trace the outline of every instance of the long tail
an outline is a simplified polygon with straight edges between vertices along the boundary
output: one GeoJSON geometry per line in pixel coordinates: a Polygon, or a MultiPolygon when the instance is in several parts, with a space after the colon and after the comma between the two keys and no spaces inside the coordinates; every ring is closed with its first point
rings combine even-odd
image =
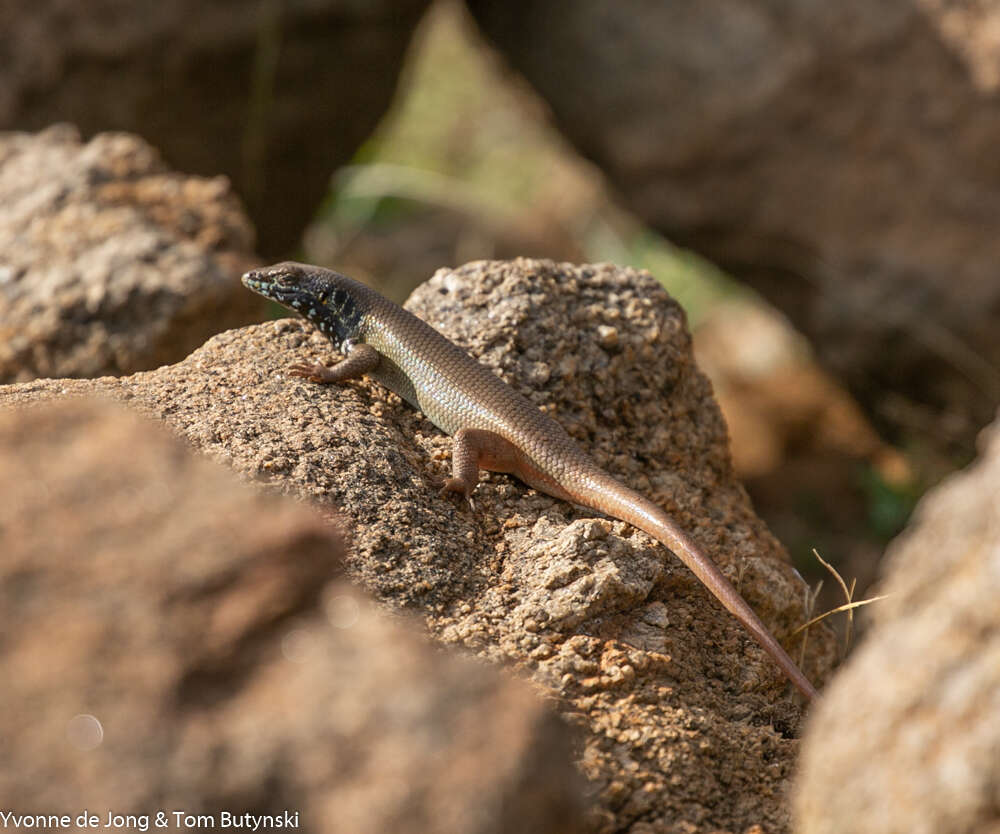
{"type": "Polygon", "coordinates": [[[604,486],[589,495],[573,495],[572,500],[586,505],[627,522],[649,534],[671,550],[698,578],[707,589],[735,616],[772,658],[797,689],[810,701],[818,695],[817,691],[718,567],[669,517],[663,510],[647,499],[616,482],[614,491],[604,486]]]}

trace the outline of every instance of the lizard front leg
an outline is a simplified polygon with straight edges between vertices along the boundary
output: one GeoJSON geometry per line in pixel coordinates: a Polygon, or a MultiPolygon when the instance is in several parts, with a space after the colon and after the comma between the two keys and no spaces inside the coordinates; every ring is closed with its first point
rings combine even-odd
{"type": "Polygon", "coordinates": [[[292,376],[304,378],[316,383],[327,384],[358,378],[375,370],[381,358],[379,353],[370,345],[363,343],[349,343],[344,359],[332,367],[328,367],[320,363],[297,363],[288,367],[287,371],[292,376]]]}

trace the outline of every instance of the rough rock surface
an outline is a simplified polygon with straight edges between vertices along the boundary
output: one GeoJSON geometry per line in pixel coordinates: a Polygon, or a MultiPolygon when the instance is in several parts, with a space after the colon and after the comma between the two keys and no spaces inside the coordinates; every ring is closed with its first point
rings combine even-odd
{"type": "Polygon", "coordinates": [[[13,813],[78,814],[152,814],[180,809],[222,822],[222,815],[298,813],[299,829],[305,832],[495,834],[512,831],[565,834],[580,830],[582,800],[565,727],[529,688],[471,661],[442,653],[333,578],[341,564],[344,543],[333,527],[304,506],[248,489],[220,466],[197,457],[162,429],[116,407],[78,401],[0,412],[0,606],[5,614],[0,660],[4,707],[0,719],[4,764],[0,771],[0,795],[13,813]]]}
{"type": "Polygon", "coordinates": [[[882,427],[948,449],[972,450],[976,431],[990,421],[1000,401],[1000,283],[997,279],[1000,243],[995,219],[1000,215],[1000,58],[997,4],[972,0],[846,0],[832,4],[794,0],[714,0],[698,3],[590,0],[567,5],[557,0],[467,0],[482,29],[547,100],[562,131],[606,172],[619,193],[641,217],[679,243],[692,246],[759,289],[812,340],[822,361],[839,375],[882,427]]]}
{"type": "Polygon", "coordinates": [[[36,134],[0,133],[0,383],[43,377],[86,377],[133,372],[180,360],[215,332],[259,319],[260,305],[248,298],[237,277],[254,262],[253,231],[225,178],[193,178],[170,171],[153,148],[135,136],[105,133],[83,144],[74,128],[63,125],[36,134]]]}
{"type": "Polygon", "coordinates": [[[897,539],[887,555],[885,589],[892,597],[871,608],[875,621],[865,642],[852,655],[841,675],[837,676],[808,725],[796,801],[800,834],[830,834],[847,831],[861,834],[989,834],[1000,830],[1000,612],[996,602],[1000,594],[1000,422],[983,434],[987,441],[980,461],[924,497],[909,530],[897,539]]]}
{"type": "Polygon", "coordinates": [[[88,136],[107,129],[136,132],[160,148],[172,166],[209,177],[223,172],[232,179],[259,231],[259,251],[284,256],[295,244],[327,191],[330,173],[353,155],[387,109],[410,36],[429,0],[210,0],[175,0],[151,5],[138,15],[133,0],[94,0],[82,5],[59,0],[36,0],[0,6],[0,29],[4,34],[4,71],[0,78],[0,129],[40,129],[58,121],[72,121],[88,136]]]}
{"type": "MultiPolygon", "coordinates": [[[[531,491],[507,476],[486,475],[475,496],[475,513],[439,496],[433,485],[448,472],[451,442],[395,396],[367,380],[326,388],[288,377],[282,371],[295,359],[330,357],[330,343],[300,319],[287,319],[218,335],[179,364],[119,380],[41,381],[0,389],[0,406],[99,390],[162,418],[197,446],[287,493],[307,496],[354,522],[349,571],[383,601],[422,612],[437,638],[515,667],[556,694],[567,716],[587,733],[580,761],[595,794],[594,829],[601,831],[744,832],[759,823],[768,833],[788,830],[784,791],[796,756],[799,710],[777,670],[736,623],[677,561],[635,529],[531,491]]],[[[725,428],[707,382],[694,365],[683,313],[648,274],[605,266],[579,267],[523,259],[512,263],[482,262],[439,273],[413,296],[408,305],[547,409],[609,470],[662,504],[721,565],[780,639],[802,621],[804,587],[732,475],[725,428]]],[[[836,653],[829,634],[813,632],[804,669],[818,683],[826,676],[836,653]]]]}

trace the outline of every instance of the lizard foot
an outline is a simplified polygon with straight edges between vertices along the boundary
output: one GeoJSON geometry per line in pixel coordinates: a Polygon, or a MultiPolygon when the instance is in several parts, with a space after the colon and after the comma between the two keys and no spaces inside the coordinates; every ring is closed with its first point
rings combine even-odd
{"type": "Polygon", "coordinates": [[[321,383],[328,381],[329,368],[319,363],[297,363],[289,366],[286,371],[290,376],[304,378],[312,382],[321,383]]]}
{"type": "Polygon", "coordinates": [[[442,498],[454,496],[458,496],[464,498],[471,510],[475,510],[475,506],[470,492],[464,483],[460,479],[449,477],[440,483],[440,489],[439,494],[442,498]]]}

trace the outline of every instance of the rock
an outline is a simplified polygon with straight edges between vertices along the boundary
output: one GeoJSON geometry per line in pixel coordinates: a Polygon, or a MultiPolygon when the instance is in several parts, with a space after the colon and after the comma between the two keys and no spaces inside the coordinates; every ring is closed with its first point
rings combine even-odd
{"type": "Polygon", "coordinates": [[[5,35],[4,73],[0,78],[0,129],[39,130],[56,121],[72,121],[88,136],[110,129],[137,133],[160,148],[173,167],[208,176],[225,173],[234,183],[259,231],[259,252],[283,256],[293,248],[328,190],[331,171],[351,158],[385,113],[393,93],[406,47],[428,0],[286,0],[282,2],[177,0],[159,4],[147,14],[136,14],[133,0],[104,0],[84,6],[51,0],[17,4],[17,14],[0,14],[0,27],[5,35]]]}
{"type": "Polygon", "coordinates": [[[883,430],[950,453],[972,451],[977,430],[990,421],[1000,401],[1000,289],[995,266],[1000,258],[1000,166],[996,149],[1000,126],[1000,74],[996,4],[956,0],[848,0],[844,2],[721,0],[706,3],[584,2],[468,0],[481,29],[546,100],[560,129],[605,172],[630,209],[677,243],[696,249],[760,291],[812,340],[821,360],[844,381],[883,430]]]}
{"type": "Polygon", "coordinates": [[[260,319],[260,305],[247,299],[237,277],[254,262],[253,232],[226,180],[189,177],[169,171],[155,150],[135,136],[105,133],[83,144],[73,127],[61,126],[37,134],[9,133],[0,136],[0,382],[23,381],[38,377],[84,377],[129,373],[179,360],[216,331],[260,319]]]}
{"type": "Polygon", "coordinates": [[[794,457],[841,457],[847,466],[856,466],[858,461],[877,461],[891,454],[849,396],[815,364],[803,339],[769,306],[745,298],[715,306],[699,326],[694,336],[695,358],[711,380],[729,429],[735,468],[744,482],[776,471],[794,457]]]}
{"type": "MultiPolygon", "coordinates": [[[[347,570],[378,598],[397,607],[419,611],[441,643],[470,647],[482,656],[513,667],[547,689],[586,736],[580,762],[595,795],[595,831],[641,830],[657,821],[700,831],[788,830],[784,793],[798,747],[794,737],[800,713],[781,675],[748,635],[676,560],[638,531],[530,490],[505,475],[486,475],[475,494],[475,513],[439,496],[434,484],[448,472],[451,443],[415,411],[374,383],[359,380],[340,387],[318,386],[285,375],[287,364],[310,356],[329,361],[332,346],[310,325],[291,318],[220,334],[179,364],[123,379],[37,382],[0,389],[0,406],[100,391],[163,419],[195,446],[286,493],[309,497],[328,513],[341,512],[355,525],[347,570]]],[[[604,265],[576,267],[543,261],[479,262],[438,274],[412,297],[408,305],[556,416],[602,465],[667,508],[729,575],[780,639],[802,622],[805,587],[753,510],[732,472],[724,425],[707,382],[694,365],[684,314],[648,274],[604,265]]],[[[836,653],[831,634],[812,632],[804,670],[818,683],[830,671],[836,653]]]]}
{"type": "Polygon", "coordinates": [[[996,603],[1000,590],[1000,421],[989,429],[980,461],[925,496],[909,529],[894,542],[887,556],[884,592],[892,596],[870,607],[875,620],[864,643],[850,657],[809,721],[795,801],[801,834],[850,831],[859,834],[963,834],[996,831],[1000,823],[997,798],[1000,794],[1000,637],[1000,615],[996,603]]]}
{"type": "Polygon", "coordinates": [[[0,413],[0,602],[6,615],[0,662],[5,697],[0,726],[7,766],[0,770],[0,791],[13,813],[80,814],[157,815],[181,830],[173,811],[205,815],[219,828],[226,827],[224,814],[294,814],[297,828],[313,831],[495,833],[515,830],[551,834],[578,831],[582,804],[564,726],[529,688],[475,663],[433,649],[399,618],[388,617],[334,576],[345,548],[335,529],[306,507],[247,489],[223,468],[194,456],[158,427],[106,404],[72,401],[0,413]]]}

